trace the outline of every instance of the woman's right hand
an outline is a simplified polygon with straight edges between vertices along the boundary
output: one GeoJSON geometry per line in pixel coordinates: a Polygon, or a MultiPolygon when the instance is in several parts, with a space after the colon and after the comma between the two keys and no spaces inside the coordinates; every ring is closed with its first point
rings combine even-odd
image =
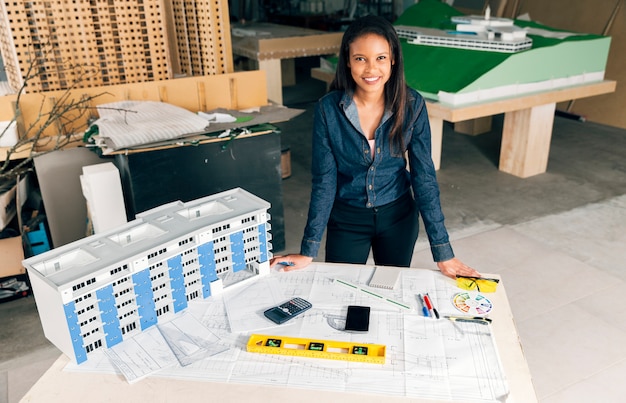
{"type": "Polygon", "coordinates": [[[288,271],[301,269],[307,267],[312,261],[314,258],[298,254],[288,254],[290,255],[278,256],[274,256],[270,261],[270,267],[274,267],[276,265],[281,265],[283,271],[288,271]]]}

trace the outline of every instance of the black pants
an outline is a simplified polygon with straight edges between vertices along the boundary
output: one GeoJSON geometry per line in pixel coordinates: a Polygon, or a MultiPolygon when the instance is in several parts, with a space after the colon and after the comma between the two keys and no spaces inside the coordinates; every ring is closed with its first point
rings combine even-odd
{"type": "Polygon", "coordinates": [[[351,206],[337,201],[333,207],[327,228],[327,234],[325,255],[327,262],[361,264],[366,264],[371,248],[376,265],[409,267],[417,238],[419,226],[417,213],[411,194],[406,195],[395,201],[383,206],[375,208],[364,208],[351,206]]]}

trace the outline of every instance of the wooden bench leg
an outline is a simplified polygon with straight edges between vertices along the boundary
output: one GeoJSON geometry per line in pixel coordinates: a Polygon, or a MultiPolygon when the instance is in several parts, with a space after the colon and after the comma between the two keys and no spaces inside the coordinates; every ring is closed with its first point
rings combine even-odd
{"type": "Polygon", "coordinates": [[[283,87],[296,85],[296,76],[295,59],[281,59],[281,76],[282,74],[281,84],[283,87]]]}
{"type": "Polygon", "coordinates": [[[267,88],[267,95],[269,100],[279,105],[283,105],[282,88],[282,84],[281,59],[267,59],[258,61],[259,69],[266,72],[267,88]]]}
{"type": "Polygon", "coordinates": [[[442,150],[443,126],[443,119],[431,117],[429,116],[430,125],[431,133],[431,154],[435,169],[438,170],[440,169],[441,156],[442,150]]]}
{"type": "Polygon", "coordinates": [[[500,155],[499,170],[523,178],[528,177],[546,172],[556,104],[552,103],[518,111],[509,112],[505,114],[500,155]]]}

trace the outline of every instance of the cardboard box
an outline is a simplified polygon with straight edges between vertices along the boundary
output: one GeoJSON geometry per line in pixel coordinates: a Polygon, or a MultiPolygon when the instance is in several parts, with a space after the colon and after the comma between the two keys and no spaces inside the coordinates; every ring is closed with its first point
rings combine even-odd
{"type": "Polygon", "coordinates": [[[20,236],[10,238],[0,239],[0,278],[20,274],[24,274],[25,270],[22,262],[24,259],[24,252],[22,244],[22,240],[20,236]]]}
{"type": "MultiPolygon", "coordinates": [[[[24,249],[22,241],[22,236],[18,235],[18,231],[16,228],[13,232],[17,235],[15,236],[0,239],[0,278],[14,275],[25,274],[25,269],[22,263],[25,257],[24,249]]],[[[29,184],[28,175],[22,177],[18,177],[16,183],[7,191],[0,195],[0,230],[4,229],[11,221],[16,214],[21,214],[21,209],[25,202],[29,184]]],[[[17,228],[22,227],[19,223],[17,228]]]]}

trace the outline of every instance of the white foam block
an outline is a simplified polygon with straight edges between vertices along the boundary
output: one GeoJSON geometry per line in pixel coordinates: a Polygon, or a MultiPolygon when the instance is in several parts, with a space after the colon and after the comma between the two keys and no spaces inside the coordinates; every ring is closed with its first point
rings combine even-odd
{"type": "Polygon", "coordinates": [[[93,226],[94,233],[100,233],[104,231],[118,227],[126,223],[127,221],[119,171],[112,162],[85,166],[82,169],[83,173],[80,177],[83,193],[87,201],[88,209],[93,226]]]}

